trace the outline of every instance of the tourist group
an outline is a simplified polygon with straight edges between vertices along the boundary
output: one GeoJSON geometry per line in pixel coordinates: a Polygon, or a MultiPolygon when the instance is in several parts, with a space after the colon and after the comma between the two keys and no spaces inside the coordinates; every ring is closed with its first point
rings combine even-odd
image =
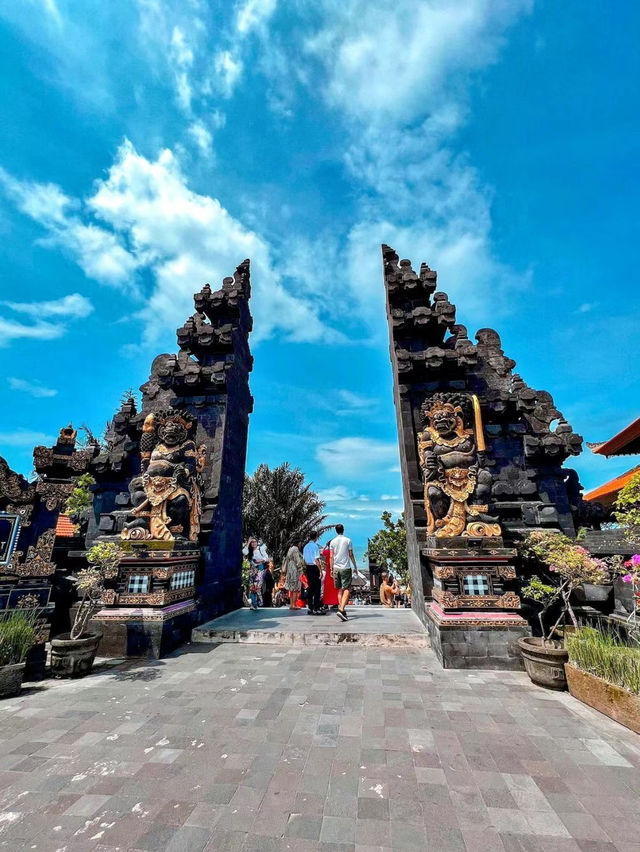
{"type": "Polygon", "coordinates": [[[292,541],[284,559],[277,584],[273,572],[273,563],[265,549],[254,537],[250,539],[244,550],[244,555],[248,565],[248,584],[250,608],[255,611],[260,606],[282,606],[288,601],[291,610],[307,610],[308,615],[325,616],[329,608],[334,606],[338,618],[343,621],[349,620],[346,610],[350,598],[353,574],[357,569],[352,542],[344,533],[344,526],[338,523],[335,527],[336,535],[321,549],[318,543],[319,533],[311,533],[306,544],[299,540],[292,541]]]}

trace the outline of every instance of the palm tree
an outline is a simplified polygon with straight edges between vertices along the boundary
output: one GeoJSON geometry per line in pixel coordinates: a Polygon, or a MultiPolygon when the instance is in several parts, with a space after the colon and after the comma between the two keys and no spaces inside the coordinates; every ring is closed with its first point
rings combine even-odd
{"type": "Polygon", "coordinates": [[[254,537],[262,540],[274,561],[275,568],[279,569],[292,540],[298,538],[306,542],[312,532],[321,532],[327,527],[322,525],[327,516],[322,513],[325,505],[311,489],[311,484],[305,484],[304,474],[297,468],[291,468],[288,462],[271,470],[266,464],[259,465],[253,476],[245,476],[243,495],[243,531],[245,538],[254,537]]]}

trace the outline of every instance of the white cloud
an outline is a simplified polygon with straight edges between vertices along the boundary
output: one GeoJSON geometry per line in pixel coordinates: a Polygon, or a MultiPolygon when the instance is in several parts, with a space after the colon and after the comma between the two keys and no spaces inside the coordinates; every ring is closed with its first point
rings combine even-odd
{"type": "Polygon", "coordinates": [[[276,0],[247,0],[238,8],[236,19],[236,30],[242,37],[263,25],[273,14],[277,5],[276,0]]]}
{"type": "Polygon", "coordinates": [[[211,157],[213,153],[213,138],[212,134],[207,128],[202,121],[194,121],[188,128],[188,132],[202,155],[207,158],[211,157]]]}
{"type": "MultiPolygon", "coordinates": [[[[491,239],[491,189],[484,185],[464,154],[456,151],[456,135],[468,119],[471,91],[478,73],[497,60],[509,26],[532,8],[532,0],[490,2],[486,0],[399,0],[391,6],[382,0],[319,0],[301,28],[302,53],[292,50],[281,52],[277,63],[261,63],[273,86],[290,91],[302,87],[314,94],[319,92],[344,125],[344,161],[360,193],[355,221],[349,233],[343,264],[349,270],[344,280],[358,316],[368,324],[376,341],[385,338],[384,293],[380,280],[380,242],[387,242],[417,263],[424,259],[438,270],[443,287],[483,323],[489,320],[487,295],[491,293],[490,311],[508,308],[513,290],[527,285],[531,274],[514,272],[497,258],[491,239]],[[302,65],[308,70],[303,77],[297,71],[302,65]]],[[[273,41],[271,32],[263,38],[263,54],[270,55],[273,41]]]]}
{"type": "Polygon", "coordinates": [[[355,393],[347,389],[340,389],[337,393],[338,399],[342,407],[334,409],[337,415],[363,415],[370,412],[378,406],[378,400],[355,393]]]}
{"type": "Polygon", "coordinates": [[[329,517],[335,520],[345,516],[354,519],[362,519],[380,518],[383,511],[387,510],[397,515],[401,514],[403,510],[402,498],[397,496],[383,495],[378,499],[372,498],[369,494],[359,493],[343,485],[337,485],[319,492],[319,496],[327,505],[327,512],[329,517]]]}
{"type": "Polygon", "coordinates": [[[17,312],[25,313],[36,318],[41,317],[48,318],[57,317],[70,319],[75,318],[85,318],[94,310],[90,300],[80,294],[74,293],[55,300],[39,302],[19,303],[7,301],[0,303],[17,312]]]}
{"type": "Polygon", "coordinates": [[[231,96],[237,82],[242,74],[243,66],[241,59],[228,50],[224,50],[217,53],[214,62],[214,68],[217,76],[216,81],[217,88],[227,97],[231,96]]]}
{"type": "Polygon", "coordinates": [[[53,443],[54,438],[42,432],[23,429],[18,429],[12,432],[4,432],[0,433],[0,446],[25,447],[53,443]]]}
{"type": "Polygon", "coordinates": [[[36,398],[48,398],[56,396],[58,391],[54,389],[48,388],[40,384],[13,377],[8,377],[8,383],[12,390],[24,392],[36,398]]]}
{"type": "Polygon", "coordinates": [[[324,502],[328,504],[339,502],[349,501],[355,498],[356,496],[355,492],[343,485],[340,485],[325,489],[318,491],[318,497],[324,502]]]}
{"type": "MultiPolygon", "coordinates": [[[[252,263],[252,307],[257,319],[254,339],[266,338],[278,331],[291,341],[319,342],[340,340],[340,335],[325,325],[313,300],[295,296],[285,288],[272,263],[270,248],[263,238],[230,215],[217,198],[196,193],[189,188],[178,161],[169,149],[162,150],[155,162],[140,155],[129,141],[125,139],[105,179],[97,180],[94,193],[82,205],[67,198],[59,190],[42,193],[40,184],[21,184],[7,175],[7,184],[19,186],[13,196],[21,206],[23,199],[38,199],[32,213],[49,231],[51,244],[62,244],[89,276],[104,283],[127,283],[129,270],[144,268],[151,272],[153,285],[138,316],[145,321],[144,340],[150,343],[193,312],[192,295],[208,281],[215,287],[248,256],[252,263]],[[84,229],[100,235],[98,240],[113,247],[128,246],[125,263],[117,270],[118,262],[113,252],[103,252],[94,244],[72,240],[69,233],[78,234],[84,229]],[[83,220],[90,217],[101,224],[85,226],[83,220]],[[109,275],[109,260],[114,263],[109,275]]],[[[59,314],[81,316],[89,302],[76,294],[59,307],[59,314]]],[[[57,303],[45,303],[45,316],[52,316],[57,303]]],[[[40,334],[59,335],[41,323],[40,334]]],[[[14,304],[14,309],[31,312],[28,306],[14,304]]]]}
{"type": "Polygon", "coordinates": [[[505,29],[518,16],[532,7],[532,0],[501,0],[494,2],[487,0],[398,0],[391,6],[382,0],[345,0],[339,3],[328,0],[322,4],[324,22],[317,33],[307,39],[307,51],[324,65],[328,80],[326,94],[329,100],[354,115],[405,116],[405,124],[411,117],[437,107],[451,90],[464,81],[464,75],[493,62],[502,43],[505,29]]]}
{"type": "Polygon", "coordinates": [[[31,325],[26,325],[16,321],[0,317],[0,347],[7,346],[13,339],[23,339],[50,340],[61,337],[64,334],[65,330],[64,325],[41,322],[37,322],[31,325]]]}
{"type": "Polygon", "coordinates": [[[20,211],[37,221],[48,231],[48,236],[40,241],[43,246],[61,248],[65,253],[70,254],[88,276],[106,284],[117,286],[132,285],[132,277],[137,265],[135,258],[129,253],[115,234],[93,224],[83,222],[80,217],[80,202],[65,195],[60,188],[53,184],[41,184],[34,182],[17,180],[0,167],[0,186],[20,211]]]}
{"type": "Polygon", "coordinates": [[[31,4],[43,8],[48,17],[54,21],[59,27],[62,23],[62,17],[55,0],[31,0],[31,4]]]}
{"type": "Polygon", "coordinates": [[[94,310],[90,301],[81,295],[76,293],[55,300],[39,302],[0,302],[0,304],[14,312],[21,313],[33,318],[34,322],[28,325],[18,320],[0,316],[0,347],[5,346],[15,339],[51,340],[61,337],[66,332],[66,321],[86,317],[94,310]],[[58,322],[49,322],[52,318],[58,322]]]}
{"type": "Polygon", "coordinates": [[[323,467],[327,475],[336,478],[355,480],[362,478],[375,478],[398,458],[398,444],[362,437],[344,437],[319,445],[316,449],[315,457],[323,467]]]}
{"type": "Polygon", "coordinates": [[[174,26],[171,37],[169,54],[175,77],[175,85],[177,98],[180,106],[187,112],[191,109],[192,90],[189,78],[189,73],[193,64],[194,56],[193,51],[187,43],[183,30],[178,26],[174,26]]]}

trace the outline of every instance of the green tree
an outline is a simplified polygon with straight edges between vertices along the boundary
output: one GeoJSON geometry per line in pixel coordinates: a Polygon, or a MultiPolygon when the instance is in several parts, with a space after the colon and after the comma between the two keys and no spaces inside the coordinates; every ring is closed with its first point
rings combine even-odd
{"type": "Polygon", "coordinates": [[[90,487],[95,484],[96,480],[90,474],[86,473],[79,476],[75,481],[73,489],[66,502],[64,512],[71,516],[79,516],[92,505],[92,497],[90,487]]]}
{"type": "Polygon", "coordinates": [[[365,556],[385,569],[393,573],[398,579],[401,584],[406,585],[409,581],[406,532],[404,513],[394,523],[391,512],[383,511],[381,518],[384,526],[371,538],[365,556]]]}
{"type": "Polygon", "coordinates": [[[640,537],[640,471],[633,475],[629,481],[621,490],[618,495],[615,505],[616,510],[614,513],[616,520],[626,531],[630,539],[637,541],[640,537]]]}
{"type": "Polygon", "coordinates": [[[292,540],[296,538],[307,541],[312,532],[321,532],[327,527],[322,525],[327,516],[322,512],[325,505],[311,488],[311,484],[306,484],[304,474],[297,468],[291,468],[288,462],[271,470],[266,464],[259,465],[253,476],[245,476],[243,495],[243,533],[245,538],[254,537],[263,541],[274,562],[275,569],[279,569],[292,540]]]}

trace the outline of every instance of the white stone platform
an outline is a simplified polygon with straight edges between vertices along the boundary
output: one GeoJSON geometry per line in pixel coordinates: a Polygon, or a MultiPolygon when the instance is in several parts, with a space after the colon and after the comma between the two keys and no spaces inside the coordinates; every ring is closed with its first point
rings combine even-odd
{"type": "Polygon", "coordinates": [[[287,608],[263,608],[253,611],[245,607],[208,622],[194,629],[192,633],[192,642],[207,643],[229,642],[250,644],[327,645],[356,644],[367,647],[391,647],[424,648],[429,646],[428,633],[411,609],[390,609],[380,606],[350,606],[347,611],[349,619],[343,623],[332,609],[325,616],[310,616],[303,610],[291,611],[287,608]]]}

